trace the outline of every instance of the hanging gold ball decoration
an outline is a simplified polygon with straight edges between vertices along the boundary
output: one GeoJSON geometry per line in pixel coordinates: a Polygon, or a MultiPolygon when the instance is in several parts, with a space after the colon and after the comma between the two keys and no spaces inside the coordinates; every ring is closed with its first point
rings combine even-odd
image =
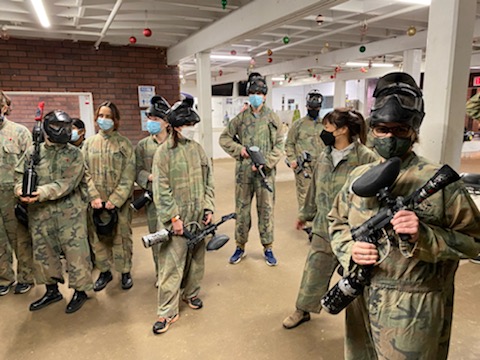
{"type": "Polygon", "coordinates": [[[413,26],[410,26],[407,30],[407,32],[406,32],[408,36],[413,36],[415,35],[417,31],[416,27],[412,25],[413,26]]]}

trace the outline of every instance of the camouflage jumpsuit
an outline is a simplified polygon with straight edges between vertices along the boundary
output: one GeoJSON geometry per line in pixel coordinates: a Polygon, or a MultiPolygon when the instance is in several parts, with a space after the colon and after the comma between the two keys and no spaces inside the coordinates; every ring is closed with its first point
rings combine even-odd
{"type": "MultiPolygon", "coordinates": [[[[28,205],[29,229],[32,238],[34,269],[36,283],[49,285],[64,282],[60,257],[62,251],[65,255],[68,266],[69,287],[79,291],[85,291],[92,290],[93,286],[91,274],[92,267],[88,243],[86,219],[86,205],[81,197],[79,185],[84,175],[84,163],[83,156],[80,150],[71,144],[51,144],[41,143],[40,148],[40,160],[35,169],[38,176],[38,187],[39,197],[37,202],[28,205]]],[[[22,179],[28,156],[23,156],[16,168],[16,176],[18,180],[15,186],[15,193],[22,188],[22,179]]],[[[29,155],[33,150],[33,146],[28,151],[29,155]]]]}
{"type": "MultiPolygon", "coordinates": [[[[214,211],[214,190],[212,170],[208,159],[201,145],[192,140],[180,139],[177,146],[172,149],[173,141],[171,135],[159,148],[154,157],[152,166],[153,174],[153,191],[159,224],[163,224],[163,227],[171,227],[171,219],[178,215],[185,225],[192,221],[201,224],[205,209],[214,211]]],[[[200,290],[200,283],[204,274],[205,242],[201,242],[192,250],[187,249],[186,240],[183,236],[172,236],[171,240],[162,244],[159,253],[159,271],[158,306],[157,313],[159,317],[171,317],[178,314],[181,288],[183,291],[183,298],[189,299],[197,296],[200,290]]]]}
{"type": "MultiPolygon", "coordinates": [[[[408,259],[401,253],[398,243],[393,243],[389,254],[382,263],[374,268],[370,286],[365,288],[363,295],[354,300],[347,308],[346,320],[345,359],[419,359],[438,360],[447,358],[451,327],[453,307],[454,277],[461,256],[475,257],[479,254],[480,244],[474,239],[480,239],[480,214],[469,194],[461,182],[456,182],[428,198],[415,210],[420,221],[419,238],[415,246],[403,243],[414,256],[408,259]]],[[[379,211],[377,198],[361,198],[348,191],[351,181],[377,163],[354,170],[336,199],[329,216],[332,249],[345,269],[352,271],[351,252],[353,242],[349,228],[357,227],[379,211]]],[[[400,174],[393,186],[392,196],[407,195],[426,183],[439,167],[412,153],[402,163],[400,174]]]]}
{"type": "Polygon", "coordinates": [[[274,210],[276,165],[282,156],[284,147],[282,125],[277,115],[270,109],[264,105],[259,114],[254,114],[250,108],[239,114],[231,120],[221,135],[219,141],[221,147],[236,160],[236,187],[235,191],[237,219],[236,224],[235,238],[238,246],[243,249],[248,240],[248,234],[251,227],[251,204],[254,193],[257,201],[258,225],[261,242],[265,248],[272,247],[274,228],[273,216],[274,210]],[[258,146],[266,160],[266,172],[268,182],[273,189],[272,193],[262,186],[260,174],[252,171],[252,163],[250,159],[245,159],[240,155],[242,147],[254,146],[258,146]],[[236,134],[241,144],[233,141],[236,134]]]}
{"type": "MultiPolygon", "coordinates": [[[[312,170],[315,165],[318,158],[325,146],[320,137],[320,134],[324,128],[321,119],[314,120],[308,115],[293,123],[291,129],[289,130],[285,145],[286,156],[289,162],[296,161],[303,151],[310,153],[313,161],[305,166],[307,174],[312,175],[312,170]]],[[[298,209],[300,210],[304,203],[306,194],[311,180],[311,178],[305,178],[304,173],[295,174],[295,175],[298,209]]]]}
{"type": "Polygon", "coordinates": [[[378,157],[365,146],[355,141],[352,150],[334,167],[331,155],[332,148],[328,146],[320,155],[314,171],[312,180],[306,196],[305,203],[300,211],[299,220],[306,221],[313,221],[312,226],[313,235],[310,249],[306,261],[300,288],[297,299],[296,308],[303,311],[319,313],[321,309],[321,299],[328,289],[330,280],[334,271],[338,264],[338,260],[333,253],[329,241],[327,216],[336,195],[345,183],[350,172],[358,166],[375,161],[378,157]]]}
{"type": "MultiPolygon", "coordinates": [[[[156,139],[154,135],[149,135],[149,136],[139,141],[135,149],[136,165],[136,183],[144,190],[152,190],[152,183],[147,179],[152,172],[152,164],[154,155],[156,151],[161,144],[156,139]]],[[[158,231],[157,226],[157,216],[154,202],[150,202],[145,205],[149,232],[152,233],[158,231]]],[[[158,276],[158,270],[157,266],[158,262],[158,253],[160,244],[152,245],[152,252],[154,260],[156,273],[158,276]]]]}
{"type": "Polygon", "coordinates": [[[132,250],[133,246],[131,225],[132,217],[132,211],[130,207],[130,200],[133,190],[133,185],[135,177],[135,156],[133,147],[130,141],[115,130],[108,136],[101,130],[95,135],[86,140],[82,149],[85,158],[86,170],[86,179],[88,186],[89,202],[97,198],[101,198],[105,202],[109,201],[116,206],[118,213],[118,222],[111,236],[97,235],[93,220],[93,208],[88,207],[88,219],[89,239],[95,255],[95,266],[102,272],[110,271],[110,263],[112,259],[116,271],[123,273],[130,272],[132,265],[132,250]]]}
{"type": "Polygon", "coordinates": [[[14,192],[14,178],[15,166],[28,148],[32,142],[31,132],[25,127],[10,121],[5,118],[0,125],[0,166],[1,170],[0,177],[0,285],[5,286],[9,285],[15,282],[15,274],[13,268],[13,252],[17,259],[17,279],[18,283],[33,284],[32,244],[30,236],[27,229],[17,221],[14,212],[14,207],[16,203],[14,192]]]}

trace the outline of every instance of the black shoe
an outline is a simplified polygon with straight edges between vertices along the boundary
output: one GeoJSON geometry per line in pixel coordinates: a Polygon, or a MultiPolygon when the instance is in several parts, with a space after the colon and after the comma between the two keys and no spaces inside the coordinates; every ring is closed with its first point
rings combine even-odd
{"type": "Polygon", "coordinates": [[[0,288],[0,296],[3,296],[8,294],[12,285],[14,284],[12,283],[8,285],[1,285],[0,288]]]}
{"type": "Polygon", "coordinates": [[[80,309],[86,301],[88,298],[87,294],[83,291],[81,291],[75,290],[74,294],[71,300],[68,304],[65,311],[67,313],[73,313],[80,309]]]}
{"type": "Polygon", "coordinates": [[[32,288],[32,284],[26,283],[17,283],[14,289],[14,294],[23,294],[27,292],[32,288]]]}
{"type": "Polygon", "coordinates": [[[194,309],[195,310],[200,309],[203,307],[203,303],[201,299],[195,296],[195,297],[187,299],[184,299],[184,300],[190,308],[194,309]]]}
{"type": "Polygon", "coordinates": [[[44,296],[38,300],[30,304],[29,310],[34,311],[39,310],[53,303],[60,301],[63,297],[61,293],[59,292],[58,287],[55,283],[54,285],[47,285],[47,290],[44,296]]]}
{"type": "Polygon", "coordinates": [[[122,289],[126,290],[130,289],[133,285],[133,280],[131,276],[130,272],[122,274],[121,284],[122,288],[122,289]]]}
{"type": "Polygon", "coordinates": [[[105,271],[107,272],[101,272],[99,276],[94,285],[94,291],[98,292],[99,291],[103,290],[109,282],[113,279],[112,275],[110,271],[105,271]]]}

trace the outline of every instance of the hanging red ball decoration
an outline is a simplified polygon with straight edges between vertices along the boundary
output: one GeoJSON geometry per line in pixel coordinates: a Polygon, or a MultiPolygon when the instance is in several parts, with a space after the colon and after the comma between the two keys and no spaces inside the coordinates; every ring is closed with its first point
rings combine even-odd
{"type": "Polygon", "coordinates": [[[230,54],[233,56],[235,56],[237,54],[236,50],[231,50],[230,54]]]}
{"type": "Polygon", "coordinates": [[[268,49],[267,51],[267,55],[270,56],[272,56],[273,52],[271,49],[268,49]]]}
{"type": "Polygon", "coordinates": [[[137,40],[136,37],[133,36],[132,35],[129,39],[130,44],[135,44],[137,40]]]}
{"type": "Polygon", "coordinates": [[[270,56],[268,59],[267,57],[267,62],[270,63],[272,63],[273,60],[270,56]]]}
{"type": "Polygon", "coordinates": [[[223,74],[223,70],[219,70],[218,74],[220,75],[218,76],[222,76],[223,74]]]}
{"type": "Polygon", "coordinates": [[[146,37],[150,37],[152,34],[152,30],[148,28],[145,28],[143,31],[143,35],[146,37]]]}

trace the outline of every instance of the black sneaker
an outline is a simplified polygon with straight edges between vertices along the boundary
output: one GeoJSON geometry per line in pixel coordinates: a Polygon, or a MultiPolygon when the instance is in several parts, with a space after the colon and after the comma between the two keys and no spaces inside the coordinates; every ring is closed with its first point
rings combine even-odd
{"type": "Polygon", "coordinates": [[[32,284],[24,283],[17,283],[14,289],[14,294],[22,294],[26,293],[32,288],[32,284]]]}
{"type": "Polygon", "coordinates": [[[160,334],[166,332],[171,324],[178,320],[179,316],[177,313],[176,315],[167,318],[161,317],[157,320],[153,326],[153,333],[156,334],[160,334]]]}
{"type": "Polygon", "coordinates": [[[480,255],[474,258],[469,259],[470,261],[471,262],[476,264],[480,264],[480,255]]]}
{"type": "Polygon", "coordinates": [[[11,284],[9,285],[1,285],[0,288],[0,296],[3,296],[9,293],[10,289],[10,287],[13,285],[11,284]]]}
{"type": "Polygon", "coordinates": [[[99,291],[103,290],[109,282],[113,279],[112,275],[110,271],[105,271],[107,272],[101,272],[97,280],[94,285],[94,291],[98,292],[99,291]]]}
{"type": "Polygon", "coordinates": [[[195,310],[199,309],[203,307],[203,303],[201,299],[197,297],[192,297],[194,298],[184,299],[184,303],[185,301],[189,307],[195,310]]]}
{"type": "Polygon", "coordinates": [[[133,280],[130,273],[128,273],[130,272],[122,274],[121,284],[122,282],[122,289],[127,290],[133,287],[133,280]]]}

